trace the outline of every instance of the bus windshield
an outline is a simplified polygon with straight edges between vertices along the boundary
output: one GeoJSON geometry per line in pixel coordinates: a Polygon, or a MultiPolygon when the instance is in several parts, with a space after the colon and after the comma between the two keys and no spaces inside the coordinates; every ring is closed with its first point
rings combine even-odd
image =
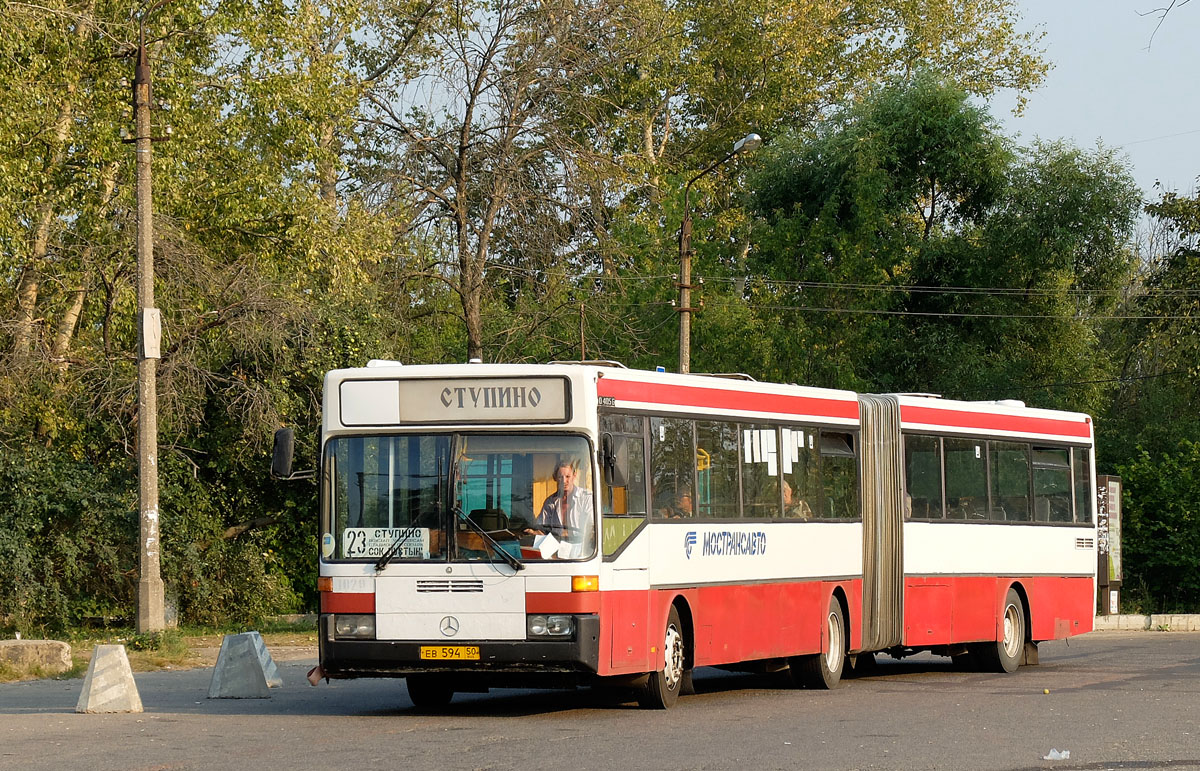
{"type": "Polygon", "coordinates": [[[327,443],[325,457],[322,555],[328,561],[375,561],[392,548],[391,562],[438,561],[496,561],[496,547],[522,561],[585,559],[594,555],[596,546],[595,510],[589,445],[584,437],[569,435],[503,434],[409,434],[405,435],[336,437],[327,443]]]}

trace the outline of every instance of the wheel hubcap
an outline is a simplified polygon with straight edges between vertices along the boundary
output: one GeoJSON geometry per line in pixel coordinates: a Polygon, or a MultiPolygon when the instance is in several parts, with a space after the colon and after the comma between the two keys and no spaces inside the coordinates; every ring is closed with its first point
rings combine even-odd
{"type": "Polygon", "coordinates": [[[826,666],[832,672],[836,672],[840,667],[844,649],[840,619],[836,613],[831,612],[827,619],[829,643],[829,648],[826,654],[826,666]]]}
{"type": "Polygon", "coordinates": [[[681,680],[684,668],[683,657],[683,638],[676,626],[672,625],[667,628],[664,645],[664,676],[669,689],[674,690],[681,680]]]}
{"type": "Polygon", "coordinates": [[[1006,607],[1004,619],[1004,639],[1003,644],[1006,655],[1011,658],[1015,658],[1022,642],[1021,621],[1015,606],[1010,604],[1006,607]]]}

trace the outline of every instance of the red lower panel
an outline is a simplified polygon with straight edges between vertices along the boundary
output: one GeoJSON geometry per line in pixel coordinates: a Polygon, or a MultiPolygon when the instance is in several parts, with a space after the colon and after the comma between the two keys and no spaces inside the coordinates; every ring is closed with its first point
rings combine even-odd
{"type": "Polygon", "coordinates": [[[320,592],[320,612],[325,613],[349,613],[370,614],[375,612],[375,593],[346,593],[320,592]]]}
{"type": "Polygon", "coordinates": [[[693,630],[694,658],[696,666],[715,665],[820,652],[822,620],[835,586],[842,586],[850,605],[852,647],[861,641],[858,619],[862,583],[856,580],[841,584],[819,581],[770,584],[715,586],[687,589],[611,592],[601,592],[601,674],[623,674],[649,671],[658,665],[668,614],[675,599],[682,596],[693,617],[681,621],[693,630]]]}
{"type": "Polygon", "coordinates": [[[558,613],[595,614],[600,612],[601,602],[601,594],[596,592],[562,593],[556,592],[526,592],[526,613],[558,613]]]}
{"type": "MultiPolygon", "coordinates": [[[[681,619],[693,634],[695,664],[699,666],[820,653],[822,620],[834,590],[840,587],[847,597],[850,648],[857,651],[862,641],[861,619],[862,583],[858,579],[842,583],[822,581],[700,587],[687,589],[600,592],[599,599],[601,622],[600,674],[625,674],[643,672],[658,668],[668,612],[676,599],[681,597],[692,617],[681,619]]],[[[903,644],[915,648],[999,639],[999,614],[1008,589],[1015,586],[1026,596],[1033,640],[1058,639],[1092,630],[1094,591],[1091,578],[1019,577],[908,577],[905,582],[903,644]]]]}
{"type": "Polygon", "coordinates": [[[996,640],[1000,637],[1001,608],[1011,586],[1026,597],[1032,640],[1060,639],[1092,630],[1094,610],[1094,589],[1092,578],[1036,577],[993,577],[931,576],[906,578],[904,612],[904,644],[911,647],[922,647],[952,643],[996,640]]]}

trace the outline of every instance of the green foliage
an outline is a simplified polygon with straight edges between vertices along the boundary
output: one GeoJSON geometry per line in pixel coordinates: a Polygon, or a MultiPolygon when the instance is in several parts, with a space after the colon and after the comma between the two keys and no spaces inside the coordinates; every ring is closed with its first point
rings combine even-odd
{"type": "Polygon", "coordinates": [[[132,546],[137,540],[136,503],[115,479],[112,472],[33,446],[24,450],[6,450],[0,457],[0,563],[3,567],[3,579],[0,583],[0,626],[27,634],[58,629],[96,617],[128,616],[133,596],[137,556],[132,546]]]}
{"type": "Polygon", "coordinates": [[[1123,531],[1123,566],[1126,585],[1144,592],[1149,606],[1143,611],[1156,613],[1193,612],[1200,606],[1200,573],[1195,569],[1200,560],[1200,476],[1200,443],[1184,440],[1173,451],[1151,454],[1145,451],[1118,469],[1124,488],[1123,531]]]}

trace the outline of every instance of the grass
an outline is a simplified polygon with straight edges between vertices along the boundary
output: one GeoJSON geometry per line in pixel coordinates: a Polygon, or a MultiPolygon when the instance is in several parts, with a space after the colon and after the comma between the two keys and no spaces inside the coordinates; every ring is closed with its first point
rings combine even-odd
{"type": "Polygon", "coordinates": [[[274,619],[250,626],[225,629],[202,627],[187,627],[148,634],[138,634],[130,629],[73,629],[58,637],[70,645],[73,663],[71,669],[58,674],[44,672],[40,667],[22,669],[0,661],[0,682],[46,678],[63,679],[81,678],[86,674],[94,648],[98,645],[111,644],[124,645],[132,669],[136,672],[202,667],[214,665],[224,635],[248,631],[259,631],[270,650],[281,648],[316,648],[316,623],[309,619],[297,621],[274,619]]]}

